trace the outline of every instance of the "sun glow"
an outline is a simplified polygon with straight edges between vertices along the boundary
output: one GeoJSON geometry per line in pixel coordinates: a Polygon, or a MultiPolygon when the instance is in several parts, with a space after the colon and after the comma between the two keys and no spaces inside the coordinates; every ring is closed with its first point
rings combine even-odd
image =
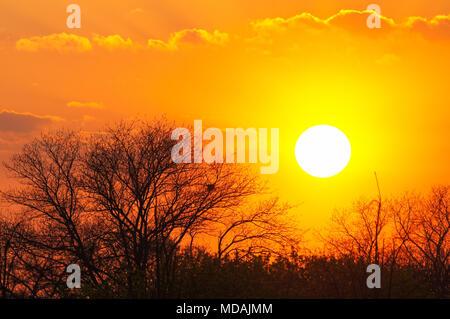
{"type": "Polygon", "coordinates": [[[345,134],[335,127],[327,125],[318,125],[308,129],[298,138],[295,148],[295,153],[297,162],[305,172],[313,176],[325,178],[335,175],[342,171],[347,165],[350,159],[351,153],[351,146],[349,141],[345,134]]]}

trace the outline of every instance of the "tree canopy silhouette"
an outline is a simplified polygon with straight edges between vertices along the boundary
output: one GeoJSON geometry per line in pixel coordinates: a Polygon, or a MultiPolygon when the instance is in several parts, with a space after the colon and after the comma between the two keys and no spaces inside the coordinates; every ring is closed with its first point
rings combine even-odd
{"type": "Polygon", "coordinates": [[[426,297],[449,298],[449,218],[450,186],[435,187],[429,195],[406,194],[402,197],[361,200],[348,209],[339,211],[332,218],[329,230],[320,234],[324,250],[305,252],[299,242],[302,233],[289,219],[287,214],[291,208],[274,197],[260,196],[268,192],[263,182],[247,165],[174,163],[171,159],[173,125],[164,120],[149,122],[121,122],[103,131],[90,134],[65,130],[43,134],[25,146],[4,165],[8,173],[16,181],[9,189],[1,191],[2,200],[10,206],[0,213],[0,296],[6,298],[22,297],[31,298],[87,297],[92,298],[197,298],[295,298],[426,297]],[[382,275],[382,289],[369,290],[366,285],[366,267],[372,263],[379,264],[382,275]],[[66,266],[77,263],[82,269],[81,289],[68,289],[66,285],[66,266]]]}
{"type": "Polygon", "coordinates": [[[165,120],[150,122],[122,122],[98,133],[88,134],[67,131],[45,134],[28,144],[5,165],[10,175],[19,181],[20,185],[2,192],[3,199],[15,206],[14,218],[2,229],[7,230],[4,258],[14,263],[14,267],[7,268],[12,273],[4,293],[51,297],[65,294],[65,267],[70,264],[79,264],[83,271],[83,286],[86,294],[103,294],[133,298],[144,297],[163,297],[172,295],[178,253],[182,244],[200,234],[217,238],[218,253],[221,258],[232,251],[249,253],[267,251],[270,247],[294,242],[291,229],[278,218],[284,212],[276,200],[267,201],[254,210],[242,211],[247,198],[263,191],[263,185],[246,166],[225,164],[175,164],[170,155],[174,142],[170,138],[173,127],[165,120]]]}

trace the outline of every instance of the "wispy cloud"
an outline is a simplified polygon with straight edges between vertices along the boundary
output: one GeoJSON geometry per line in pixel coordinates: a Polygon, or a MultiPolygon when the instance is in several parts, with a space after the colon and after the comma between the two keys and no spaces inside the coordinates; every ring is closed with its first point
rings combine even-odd
{"type": "Polygon", "coordinates": [[[158,39],[150,39],[144,44],[140,43],[129,38],[124,38],[118,34],[105,36],[94,34],[91,40],[87,38],[72,34],[63,33],[44,36],[36,36],[28,38],[23,38],[16,41],[16,49],[20,51],[34,52],[43,51],[70,52],[85,52],[93,50],[96,47],[106,49],[110,51],[121,50],[128,50],[132,51],[150,49],[178,50],[184,45],[204,45],[208,44],[215,45],[222,45],[226,44],[229,38],[228,34],[216,30],[211,32],[201,29],[184,29],[170,35],[168,42],[158,39]]]}
{"type": "MultiPolygon", "coordinates": [[[[294,34],[298,37],[305,34],[317,34],[322,30],[344,30],[349,33],[370,35],[381,34],[397,30],[420,34],[429,39],[448,39],[450,35],[450,15],[438,15],[430,19],[419,17],[409,17],[403,22],[396,23],[393,19],[381,15],[382,29],[369,29],[366,25],[366,20],[373,12],[369,11],[347,10],[340,10],[339,12],[325,19],[318,18],[311,14],[306,12],[287,18],[276,17],[256,20],[249,23],[255,34],[245,39],[247,44],[262,42],[271,43],[273,37],[279,37],[289,33],[294,34]]],[[[231,38],[242,38],[241,34],[230,34],[216,30],[211,32],[203,29],[193,28],[182,30],[172,33],[167,41],[160,39],[150,39],[145,43],[141,43],[128,38],[124,38],[118,34],[105,36],[95,34],[91,39],[73,34],[62,33],[19,39],[16,43],[16,49],[22,51],[36,52],[41,50],[63,52],[86,52],[98,48],[103,48],[111,51],[120,50],[132,51],[154,49],[174,51],[181,49],[185,46],[217,45],[222,46],[229,44],[231,38]]]]}
{"type": "Polygon", "coordinates": [[[220,31],[216,30],[212,33],[202,29],[192,28],[194,29],[186,29],[173,33],[170,37],[167,43],[160,40],[149,39],[148,43],[148,47],[158,48],[159,49],[163,48],[171,50],[176,50],[180,48],[183,44],[198,45],[212,44],[215,45],[225,45],[229,39],[229,35],[220,31]]]}
{"type": "Polygon", "coordinates": [[[94,35],[93,42],[100,47],[104,48],[110,51],[119,50],[134,50],[141,49],[144,47],[140,43],[134,42],[129,38],[125,39],[118,35],[102,36],[98,35],[94,35]]]}
{"type": "Polygon", "coordinates": [[[2,110],[0,113],[0,132],[7,132],[26,133],[34,131],[45,126],[51,125],[52,123],[57,122],[63,121],[61,117],[47,115],[43,116],[34,114],[33,113],[23,112],[23,113],[10,110],[2,110]]]}
{"type": "Polygon", "coordinates": [[[58,34],[54,34],[43,36],[36,36],[28,38],[19,39],[16,43],[16,49],[20,51],[36,52],[42,50],[48,51],[67,52],[84,52],[92,50],[92,45],[89,39],[87,38],[72,34],[62,33],[58,34]]]}

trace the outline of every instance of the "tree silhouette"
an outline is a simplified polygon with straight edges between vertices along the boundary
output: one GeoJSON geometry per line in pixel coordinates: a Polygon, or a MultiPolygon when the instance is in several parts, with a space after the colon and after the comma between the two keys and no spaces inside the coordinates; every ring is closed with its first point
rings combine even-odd
{"type": "MultiPolygon", "coordinates": [[[[34,275],[32,287],[25,287],[25,279],[22,283],[28,295],[51,297],[63,294],[65,267],[73,263],[79,264],[83,270],[83,293],[135,298],[144,297],[164,297],[172,295],[179,251],[190,235],[220,224],[234,223],[233,215],[246,230],[239,233],[239,243],[249,243],[248,250],[269,246],[265,242],[289,240],[286,233],[268,235],[269,228],[273,229],[276,217],[280,212],[277,202],[246,214],[247,221],[243,221],[242,214],[235,214],[249,196],[262,192],[261,182],[244,166],[225,164],[175,164],[170,156],[174,142],[170,138],[173,127],[165,121],[149,122],[122,122],[100,133],[89,135],[68,131],[45,134],[26,146],[5,165],[9,173],[20,182],[21,186],[1,193],[5,201],[23,209],[16,214],[24,226],[19,234],[13,227],[7,227],[20,247],[15,256],[23,255],[20,259],[21,266],[34,275]]],[[[225,252],[220,248],[220,256],[225,252]]]]}
{"type": "Polygon", "coordinates": [[[268,193],[263,181],[247,165],[174,163],[171,159],[172,146],[177,142],[170,139],[174,125],[162,120],[150,122],[120,122],[103,131],[90,134],[65,130],[44,134],[29,143],[5,165],[7,173],[18,181],[0,195],[9,206],[0,213],[0,298],[59,298],[63,297],[98,298],[326,298],[428,297],[449,298],[449,186],[436,186],[428,196],[406,194],[402,197],[388,198],[360,199],[351,208],[335,212],[328,232],[320,234],[325,250],[309,251],[300,245],[302,233],[289,219],[290,207],[268,193]],[[366,283],[366,267],[372,263],[380,264],[382,275],[382,287],[378,290],[367,289],[366,283]],[[70,264],[79,264],[82,270],[82,288],[71,290],[66,287],[66,267],[70,264]]]}
{"type": "MultiPolygon", "coordinates": [[[[417,289],[428,295],[428,289],[436,298],[447,298],[450,280],[449,275],[449,259],[450,243],[448,234],[450,229],[449,220],[449,186],[434,187],[430,195],[425,197],[408,193],[401,197],[388,199],[379,204],[379,200],[359,200],[351,210],[337,212],[333,217],[328,233],[321,237],[329,248],[329,254],[342,259],[349,258],[353,259],[357,265],[360,261],[359,272],[370,263],[376,263],[383,269],[385,288],[384,297],[391,297],[396,281],[403,280],[402,276],[409,272],[413,275],[425,279],[414,284],[407,289],[417,289]]],[[[405,288],[409,283],[403,283],[405,288]]],[[[410,279],[411,283],[415,281],[410,279]]]]}

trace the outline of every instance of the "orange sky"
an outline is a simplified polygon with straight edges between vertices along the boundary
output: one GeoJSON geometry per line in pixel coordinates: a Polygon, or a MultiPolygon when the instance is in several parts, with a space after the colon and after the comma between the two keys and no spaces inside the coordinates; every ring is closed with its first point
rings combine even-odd
{"type": "Polygon", "coordinates": [[[408,190],[426,191],[431,185],[448,183],[450,179],[450,120],[448,85],[450,42],[450,1],[443,0],[376,1],[385,17],[379,30],[366,28],[367,13],[362,12],[371,2],[352,0],[279,1],[259,0],[243,1],[233,0],[103,1],[0,0],[0,158],[6,158],[39,130],[57,126],[96,129],[106,121],[137,116],[150,117],[161,115],[192,125],[194,119],[202,119],[205,127],[280,127],[280,171],[268,177],[282,199],[301,204],[296,210],[303,227],[323,226],[335,208],[347,206],[361,195],[371,196],[377,191],[372,171],[377,171],[384,194],[393,194],[408,190]],[[348,136],[352,145],[352,157],[346,169],[332,178],[320,179],[305,174],[295,161],[294,149],[296,140],[305,129],[318,123],[336,126],[348,136]],[[71,3],[80,4],[82,12],[82,29],[76,30],[66,28],[66,6],[71,3]]]}

